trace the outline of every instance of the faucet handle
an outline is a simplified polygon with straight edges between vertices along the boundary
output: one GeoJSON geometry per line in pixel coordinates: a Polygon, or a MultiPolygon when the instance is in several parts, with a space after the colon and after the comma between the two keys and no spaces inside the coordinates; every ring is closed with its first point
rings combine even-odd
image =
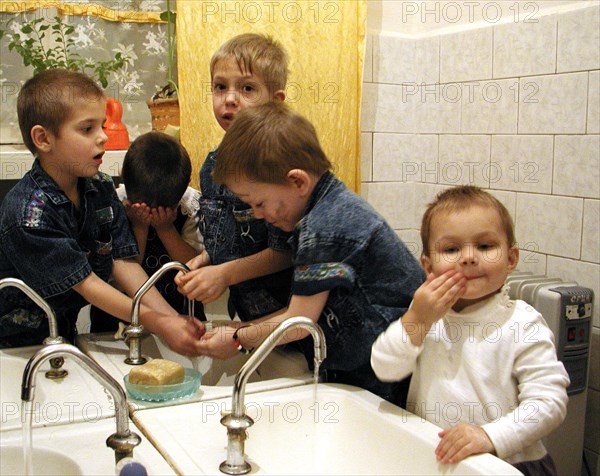
{"type": "Polygon", "coordinates": [[[106,445],[115,451],[116,464],[123,458],[132,456],[134,448],[141,443],[141,437],[134,432],[128,430],[125,434],[115,433],[109,436],[106,441],[106,445]]]}

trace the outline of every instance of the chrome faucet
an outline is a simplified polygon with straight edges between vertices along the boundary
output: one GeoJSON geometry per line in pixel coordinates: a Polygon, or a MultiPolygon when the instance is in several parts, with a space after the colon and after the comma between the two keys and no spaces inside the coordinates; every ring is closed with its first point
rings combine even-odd
{"type": "MultiPolygon", "coordinates": [[[[163,274],[170,270],[177,269],[186,273],[191,270],[185,264],[176,261],[172,261],[165,264],[154,273],[139,289],[134,296],[132,306],[131,323],[124,331],[125,340],[129,347],[129,352],[125,362],[130,365],[140,365],[145,363],[147,359],[141,355],[141,338],[144,330],[143,326],[139,324],[139,313],[141,300],[145,294],[149,291],[163,274]]],[[[188,316],[194,316],[194,300],[188,300],[188,316]]]]}
{"type": "Polygon", "coordinates": [[[21,395],[22,401],[32,402],[34,398],[36,375],[41,365],[47,360],[56,356],[72,358],[97,381],[109,391],[115,402],[116,433],[108,437],[106,444],[115,451],[115,459],[117,464],[124,457],[132,456],[134,447],[141,443],[141,438],[129,429],[127,399],[125,392],[119,383],[94,361],[77,348],[69,344],[58,344],[41,348],[29,359],[23,374],[21,395]]]}
{"type": "MultiPolygon", "coordinates": [[[[49,336],[44,339],[44,345],[52,345],[65,343],[65,341],[58,333],[57,319],[53,310],[43,298],[20,279],[12,278],[5,278],[0,280],[0,289],[7,287],[14,287],[20,290],[25,294],[44,311],[47,317],[49,325],[49,336]]],[[[64,378],[68,373],[66,370],[61,368],[64,362],[63,358],[55,358],[51,360],[51,370],[45,373],[46,378],[53,379],[64,378]]]]}
{"type": "Polygon", "coordinates": [[[249,377],[276,346],[288,330],[297,327],[303,328],[311,333],[314,341],[314,366],[315,382],[317,382],[320,364],[326,357],[326,343],[324,334],[320,326],[309,318],[299,316],[290,318],[280,323],[258,348],[256,348],[249,358],[237,373],[234,382],[232,398],[232,412],[221,419],[221,424],[227,427],[228,442],[227,451],[227,460],[221,463],[219,468],[221,472],[231,475],[237,475],[249,473],[252,466],[244,459],[244,446],[246,437],[246,430],[255,423],[244,411],[245,387],[249,377]]]}

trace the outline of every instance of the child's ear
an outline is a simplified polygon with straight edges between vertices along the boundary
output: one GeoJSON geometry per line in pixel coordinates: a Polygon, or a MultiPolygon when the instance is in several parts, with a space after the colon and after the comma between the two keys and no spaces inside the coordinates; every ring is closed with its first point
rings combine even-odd
{"type": "Polygon", "coordinates": [[[431,274],[432,273],[432,269],[430,257],[425,255],[421,255],[420,260],[421,264],[427,275],[431,274]]]}
{"type": "Polygon", "coordinates": [[[283,90],[277,90],[274,94],[273,96],[275,100],[277,100],[283,102],[285,101],[285,91],[283,90]]]}
{"type": "Polygon", "coordinates": [[[287,177],[288,182],[298,189],[301,195],[302,194],[310,193],[312,182],[311,176],[303,169],[293,169],[288,172],[287,177]]]}
{"type": "Polygon", "coordinates": [[[519,257],[519,249],[517,245],[513,245],[515,246],[510,247],[508,251],[508,272],[511,273],[516,267],[518,263],[519,257]]]}
{"type": "Polygon", "coordinates": [[[51,149],[52,143],[51,139],[51,135],[46,128],[40,125],[36,125],[32,127],[30,132],[30,136],[36,148],[42,152],[47,152],[51,149]]]}

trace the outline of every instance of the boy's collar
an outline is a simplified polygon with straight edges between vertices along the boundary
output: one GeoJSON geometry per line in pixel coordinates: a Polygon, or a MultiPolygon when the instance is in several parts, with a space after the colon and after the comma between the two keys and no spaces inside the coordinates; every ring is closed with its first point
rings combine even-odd
{"type": "MultiPolygon", "coordinates": [[[[67,196],[54,180],[42,167],[38,157],[36,157],[30,171],[30,175],[35,182],[44,192],[54,204],[59,205],[70,201],[67,196]]],[[[98,190],[93,181],[86,178],[84,178],[83,194],[89,191],[96,191],[98,190]]]]}
{"type": "Polygon", "coordinates": [[[326,195],[332,186],[339,182],[339,181],[333,173],[329,171],[324,172],[318,180],[312,191],[311,195],[306,206],[305,215],[319,202],[322,197],[326,195]]]}

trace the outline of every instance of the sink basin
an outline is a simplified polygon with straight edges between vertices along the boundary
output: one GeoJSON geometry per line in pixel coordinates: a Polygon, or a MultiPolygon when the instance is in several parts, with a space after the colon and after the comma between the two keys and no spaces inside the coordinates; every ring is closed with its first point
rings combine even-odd
{"type": "MultiPolygon", "coordinates": [[[[202,373],[201,386],[194,395],[179,400],[169,401],[168,405],[210,400],[230,396],[236,373],[250,356],[240,354],[232,359],[225,360],[213,359],[205,356],[195,357],[188,357],[180,355],[168,348],[157,335],[150,335],[144,337],[141,344],[143,355],[152,358],[161,358],[178,362],[184,367],[196,369],[202,373]]],[[[309,370],[304,356],[296,351],[278,348],[268,356],[251,377],[246,389],[248,393],[272,389],[297,386],[312,382],[313,374],[309,370]]],[[[123,362],[128,354],[128,346],[121,340],[115,341],[112,333],[98,333],[77,335],[76,345],[94,360],[118,381],[123,384],[123,378],[133,367],[123,362]]],[[[132,409],[162,406],[166,403],[134,401],[132,409]]]]}
{"type": "MultiPolygon", "coordinates": [[[[521,473],[512,466],[489,454],[473,456],[456,465],[443,465],[436,460],[434,450],[439,440],[438,434],[440,428],[383,400],[367,391],[354,387],[336,384],[318,384],[263,392],[245,396],[246,412],[256,422],[248,430],[245,452],[252,467],[252,474],[295,474],[432,475],[436,474],[467,475],[517,475],[521,473]]],[[[231,398],[208,402],[192,403],[169,408],[146,409],[136,412],[133,418],[139,428],[151,439],[157,442],[157,448],[170,461],[175,462],[174,467],[180,474],[219,474],[219,464],[226,459],[227,436],[225,427],[220,424],[222,412],[231,410],[231,398]]]]}
{"type": "MultiPolygon", "coordinates": [[[[32,419],[34,427],[86,420],[95,420],[114,416],[114,408],[112,397],[84,370],[74,361],[67,359],[62,367],[70,372],[64,379],[48,380],[43,374],[51,368],[49,362],[44,364],[36,381],[36,385],[32,419]]],[[[23,371],[28,360],[40,347],[35,346],[10,349],[0,349],[0,430],[5,430],[13,428],[21,428],[21,385],[23,371]]]]}
{"type": "MultiPolygon", "coordinates": [[[[116,430],[114,418],[110,418],[93,422],[81,422],[33,429],[33,463],[34,475],[108,475],[115,474],[115,460],[114,451],[106,446],[106,438],[116,430]]],[[[0,431],[0,474],[5,475],[23,474],[22,430],[0,431]]],[[[143,436],[142,443],[134,449],[134,458],[145,466],[149,475],[174,475],[174,471],[158,452],[143,436]]],[[[130,428],[137,433],[141,433],[130,421],[130,428]]]]}

